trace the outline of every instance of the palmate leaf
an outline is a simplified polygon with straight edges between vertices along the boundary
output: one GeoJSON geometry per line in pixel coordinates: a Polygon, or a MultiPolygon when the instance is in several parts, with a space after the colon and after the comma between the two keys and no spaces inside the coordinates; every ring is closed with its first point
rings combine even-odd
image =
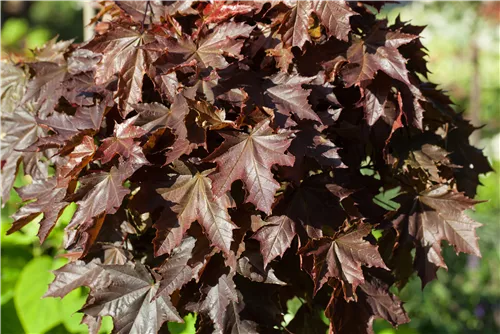
{"type": "Polygon", "coordinates": [[[275,271],[269,267],[265,269],[260,253],[256,250],[246,250],[241,256],[238,261],[237,266],[237,272],[241,275],[251,280],[256,282],[260,282],[269,284],[286,285],[286,283],[282,281],[275,275],[275,271]]]}
{"type": "Polygon", "coordinates": [[[391,87],[390,78],[383,73],[378,73],[373,81],[366,81],[363,83],[370,83],[365,87],[362,86],[365,99],[364,109],[365,117],[367,121],[368,125],[373,126],[378,119],[384,114],[385,109],[385,105],[387,101],[388,95],[391,87]]]}
{"type": "Polygon", "coordinates": [[[288,12],[280,28],[283,44],[286,46],[297,46],[301,49],[307,41],[311,41],[311,38],[308,32],[309,22],[309,18],[313,8],[313,5],[311,1],[293,1],[293,5],[292,10],[288,12]]]}
{"type": "Polygon", "coordinates": [[[257,324],[254,322],[249,320],[245,320],[240,316],[240,312],[244,310],[245,305],[243,301],[243,297],[239,291],[237,291],[237,302],[231,300],[225,311],[223,321],[223,332],[234,334],[257,334],[257,324]]]}
{"type": "Polygon", "coordinates": [[[224,321],[227,316],[226,312],[229,304],[238,302],[238,296],[235,283],[233,281],[233,275],[222,274],[218,279],[216,284],[212,286],[205,286],[205,296],[202,302],[191,310],[208,314],[214,325],[216,332],[223,332],[224,328],[224,321]]]}
{"type": "Polygon", "coordinates": [[[295,228],[295,224],[286,214],[281,216],[269,218],[266,225],[260,228],[252,237],[260,242],[260,250],[264,260],[264,268],[266,268],[269,262],[270,262],[278,256],[283,256],[284,252],[289,248],[296,234],[295,228]]]}
{"type": "Polygon", "coordinates": [[[54,271],[55,279],[50,285],[44,297],[58,297],[62,298],[75,289],[81,286],[96,287],[94,286],[100,283],[98,279],[103,270],[98,260],[95,260],[86,264],[82,261],[71,262],[60,268],[54,271]]]}
{"type": "Polygon", "coordinates": [[[58,98],[62,95],[63,91],[62,84],[67,75],[67,66],[51,62],[38,62],[31,64],[31,69],[32,67],[37,75],[31,80],[30,80],[27,86],[26,91],[20,103],[24,104],[30,101],[38,104],[43,115],[46,115],[50,113],[57,102],[58,98]]]}
{"type": "Polygon", "coordinates": [[[241,37],[248,37],[254,28],[244,23],[229,22],[215,27],[212,32],[196,41],[189,36],[184,36],[178,40],[167,38],[161,36],[157,38],[160,46],[166,49],[173,58],[172,61],[178,65],[182,64],[186,64],[195,59],[201,67],[206,68],[210,67],[220,69],[227,67],[230,64],[223,58],[223,53],[233,57],[238,57],[241,49],[243,45],[243,41],[236,38],[241,37]]]}
{"type": "MultiPolygon", "coordinates": [[[[234,205],[230,197],[224,194],[216,199],[212,192],[212,180],[207,177],[213,170],[209,170],[194,175],[188,174],[172,175],[176,182],[170,188],[161,188],[156,191],[165,199],[176,204],[172,209],[177,215],[178,225],[171,228],[168,234],[174,234],[181,237],[189,228],[192,222],[197,220],[203,228],[211,243],[228,255],[231,251],[232,231],[237,227],[231,220],[227,209],[234,205]]],[[[176,246],[180,240],[176,237],[178,241],[173,244],[176,246]]],[[[170,238],[167,234],[166,239],[170,238]]]]}
{"type": "Polygon", "coordinates": [[[293,5],[292,9],[287,14],[280,28],[284,45],[289,46],[297,46],[301,49],[306,41],[311,41],[311,37],[308,30],[311,24],[311,16],[313,12],[317,15],[321,23],[326,29],[328,36],[333,36],[340,40],[348,41],[348,35],[351,29],[349,17],[357,14],[349,7],[345,1],[321,1],[287,1],[288,4],[293,5]]]}
{"type": "Polygon", "coordinates": [[[118,25],[113,25],[111,29],[103,35],[96,37],[85,45],[84,48],[103,55],[101,60],[97,67],[95,78],[97,84],[104,84],[108,82],[116,75],[118,75],[118,89],[116,93],[119,100],[119,107],[121,112],[124,117],[132,110],[132,104],[136,104],[142,100],[141,89],[142,91],[143,78],[147,70],[147,64],[155,61],[158,55],[153,51],[148,51],[139,47],[155,41],[154,35],[150,33],[142,33],[135,27],[129,27],[118,25]]]}
{"type": "Polygon", "coordinates": [[[267,92],[275,104],[279,112],[285,115],[290,115],[291,112],[301,119],[308,119],[321,122],[319,117],[312,109],[308,101],[308,97],[311,91],[310,89],[303,89],[302,84],[310,83],[314,78],[305,78],[298,76],[291,76],[281,73],[272,78],[272,80],[275,85],[267,89],[267,92]]]}
{"type": "Polygon", "coordinates": [[[177,139],[165,154],[167,158],[165,164],[171,163],[185,154],[190,154],[196,147],[205,145],[205,138],[199,139],[199,132],[187,127],[190,123],[187,119],[190,110],[185,97],[181,94],[177,94],[174,99],[172,105],[168,108],[160,103],[142,104],[133,105],[135,109],[139,114],[135,123],[148,132],[152,132],[167,128],[172,130],[177,139]],[[197,132],[193,136],[193,132],[197,132]]]}
{"type": "Polygon", "coordinates": [[[23,201],[36,199],[37,200],[22,207],[12,216],[14,220],[12,227],[8,230],[8,234],[15,232],[33,220],[43,212],[43,218],[40,222],[40,227],[38,233],[38,237],[40,238],[40,242],[44,242],[48,235],[54,227],[56,222],[63,210],[69,203],[63,201],[66,195],[67,184],[58,185],[58,179],[55,177],[45,180],[35,180],[33,183],[22,188],[17,191],[23,201]]]}
{"type": "Polygon", "coordinates": [[[32,146],[43,147],[57,147],[63,150],[66,146],[70,147],[73,145],[86,134],[91,135],[100,129],[104,114],[108,105],[108,101],[104,100],[96,103],[95,105],[78,107],[74,115],[70,115],[56,112],[44,119],[37,119],[37,123],[42,128],[46,128],[56,133],[49,136],[41,136],[37,142],[32,146]]]}
{"type": "Polygon", "coordinates": [[[327,237],[317,240],[310,241],[301,252],[306,252],[314,257],[314,265],[311,275],[315,283],[315,291],[317,291],[331,278],[335,278],[342,281],[343,284],[347,284],[352,286],[352,290],[356,290],[357,286],[365,282],[363,272],[361,266],[375,267],[388,269],[381,257],[376,247],[364,239],[371,231],[371,226],[362,224],[348,233],[333,238],[327,237]]]}
{"type": "Polygon", "coordinates": [[[373,321],[377,318],[381,318],[386,320],[394,326],[409,322],[409,319],[402,306],[402,302],[388,290],[389,286],[381,280],[375,277],[369,276],[365,283],[359,286],[356,292],[357,296],[357,302],[348,302],[341,296],[335,296],[334,292],[325,312],[326,316],[330,319],[330,333],[338,334],[359,333],[364,333],[373,334],[373,321]]]}
{"type": "Polygon", "coordinates": [[[139,166],[148,164],[141,147],[139,145],[134,139],[139,138],[147,133],[145,130],[139,127],[132,125],[135,121],[136,117],[128,119],[122,123],[115,125],[113,136],[103,140],[98,152],[101,161],[105,163],[109,162],[115,155],[119,155],[124,158],[130,161],[135,165],[139,166]]]}
{"type": "Polygon", "coordinates": [[[273,164],[288,166],[293,164],[294,158],[284,153],[290,144],[293,132],[285,130],[274,133],[269,126],[269,120],[265,120],[255,126],[249,134],[238,132],[228,133],[221,133],[225,141],[219,148],[206,158],[207,161],[217,162],[218,168],[216,172],[210,175],[213,182],[214,194],[219,197],[229,190],[233,181],[241,179],[247,187],[248,195],[245,202],[251,202],[259,209],[269,214],[274,200],[274,195],[280,184],[274,178],[270,170],[273,164]]]}
{"type": "Polygon", "coordinates": [[[95,19],[95,36],[84,44],[53,40],[32,52],[33,57],[2,66],[2,124],[1,143],[2,199],[5,204],[19,169],[29,184],[17,190],[23,202],[9,233],[36,219],[40,219],[39,238],[44,241],[67,204],[76,202],[76,211],[64,232],[64,254],[71,262],[55,272],[56,276],[46,295],[60,298],[82,285],[90,288],[82,322],[97,334],[103,317],[112,315],[115,333],[160,333],[173,330],[165,321],[181,321],[179,313],[195,312],[197,333],[325,332],[326,326],[320,315],[325,309],[330,322],[330,333],[372,333],[371,324],[379,317],[396,326],[409,320],[400,302],[391,292],[394,286],[401,288],[416,270],[425,284],[436,276],[436,269],[446,266],[440,252],[443,239],[458,251],[480,256],[475,231],[479,224],[466,217],[463,210],[472,209],[480,175],[492,170],[483,153],[468,142],[475,128],[452,108],[450,99],[427,79],[427,53],[419,38],[423,28],[396,19],[394,25],[378,19],[372,7],[379,11],[383,3],[335,1],[274,1],[257,3],[237,1],[155,1],[107,1],[95,19]],[[399,208],[375,204],[373,199],[391,189],[400,189],[399,208]],[[284,317],[287,301],[300,299],[302,304],[291,321],[284,317]],[[379,239],[370,233],[374,228],[384,231],[379,239]]]}
{"type": "Polygon", "coordinates": [[[23,161],[26,172],[31,174],[33,178],[46,178],[48,174],[46,164],[39,161],[44,155],[37,152],[21,152],[26,149],[36,142],[39,136],[44,134],[43,129],[39,127],[33,114],[24,108],[19,108],[13,113],[3,113],[1,118],[2,126],[1,154],[2,180],[1,182],[3,205],[8,201],[12,187],[14,183],[18,167],[19,161],[23,161]]]}
{"type": "Polygon", "coordinates": [[[131,176],[134,171],[133,165],[123,163],[117,168],[113,166],[109,172],[100,172],[87,175],[79,179],[81,185],[76,195],[83,196],[81,200],[77,201],[78,208],[66,229],[67,230],[78,228],[87,229],[93,225],[93,219],[104,214],[114,214],[121,205],[123,198],[131,191],[123,186],[124,181],[131,176]]]}
{"type": "Polygon", "coordinates": [[[345,68],[342,73],[344,81],[348,87],[355,84],[359,84],[363,81],[373,79],[377,71],[382,71],[394,79],[398,80],[410,86],[410,82],[408,78],[408,71],[406,68],[406,61],[400,53],[397,48],[412,41],[419,36],[415,35],[407,34],[397,31],[389,31],[375,26],[369,35],[364,38],[355,40],[349,48],[347,52],[347,59],[352,65],[345,68]]]}
{"type": "Polygon", "coordinates": [[[175,291],[179,289],[185,284],[198,276],[198,271],[201,269],[202,263],[196,263],[192,264],[192,260],[194,255],[194,251],[196,240],[192,237],[187,237],[182,242],[174,251],[172,255],[159,267],[158,271],[162,277],[157,294],[164,293],[169,296],[175,291]]]}
{"type": "Polygon", "coordinates": [[[194,110],[197,114],[196,121],[200,127],[207,128],[211,130],[216,130],[234,126],[234,122],[226,120],[226,115],[224,110],[219,109],[211,104],[205,101],[199,101],[187,100],[188,104],[192,110],[194,110]]]}
{"type": "Polygon", "coordinates": [[[65,163],[58,166],[57,171],[57,180],[59,185],[65,184],[68,182],[68,178],[76,177],[80,172],[92,159],[96,151],[96,147],[93,140],[91,136],[85,136],[82,140],[81,144],[75,147],[72,152],[68,155],[68,159],[65,163]]]}
{"type": "Polygon", "coordinates": [[[169,297],[163,294],[157,295],[158,283],[154,283],[154,279],[143,265],[136,263],[135,268],[127,265],[119,266],[104,266],[99,278],[102,283],[98,285],[91,291],[92,299],[82,308],[82,312],[93,317],[112,316],[114,325],[112,333],[120,333],[153,334],[157,333],[164,321],[184,322],[172,304],[169,297]]]}
{"type": "Polygon", "coordinates": [[[420,150],[416,150],[411,152],[411,156],[408,160],[408,164],[413,168],[420,168],[425,171],[429,175],[429,179],[436,182],[440,182],[439,166],[451,166],[448,156],[449,152],[438,146],[428,144],[424,144],[420,150]]]}
{"type": "Polygon", "coordinates": [[[315,12],[319,18],[322,24],[327,30],[328,36],[333,36],[340,40],[348,41],[348,35],[351,30],[350,22],[349,21],[350,17],[357,14],[349,7],[345,1],[314,1],[313,3],[315,12]]]}
{"type": "Polygon", "coordinates": [[[415,260],[415,265],[424,286],[436,277],[436,272],[439,267],[447,268],[441,253],[441,242],[445,240],[454,247],[456,251],[481,256],[475,230],[482,225],[467,216],[464,211],[471,208],[479,202],[466,197],[461,193],[450,190],[447,185],[439,185],[424,191],[414,198],[409,200],[401,210],[409,210],[402,213],[395,219],[395,225],[398,229],[405,229],[414,240],[417,247],[417,254],[415,260]]]}
{"type": "Polygon", "coordinates": [[[2,61],[0,70],[2,79],[1,88],[1,105],[3,113],[12,113],[20,103],[25,91],[28,79],[28,75],[25,70],[16,66],[12,63],[8,61],[2,61]]]}

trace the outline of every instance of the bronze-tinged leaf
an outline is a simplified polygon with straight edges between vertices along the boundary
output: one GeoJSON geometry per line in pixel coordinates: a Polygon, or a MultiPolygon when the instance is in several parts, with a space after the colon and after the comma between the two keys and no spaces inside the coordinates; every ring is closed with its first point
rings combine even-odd
{"type": "Polygon", "coordinates": [[[180,245],[186,232],[190,225],[185,227],[181,226],[176,213],[169,208],[165,208],[162,212],[159,218],[155,221],[153,226],[156,230],[156,234],[153,241],[155,256],[160,256],[164,254],[170,254],[173,249],[180,245]]]}
{"type": "Polygon", "coordinates": [[[311,14],[314,12],[318,17],[322,25],[326,28],[328,36],[333,36],[340,40],[347,41],[351,27],[349,20],[351,16],[357,14],[347,4],[345,0],[291,0],[284,2],[293,8],[287,14],[280,28],[282,36],[283,43],[288,46],[297,46],[301,49],[307,41],[311,41],[311,37],[309,31],[309,25],[311,14]]]}
{"type": "Polygon", "coordinates": [[[135,124],[140,126],[148,132],[153,132],[159,129],[167,128],[171,129],[176,136],[176,139],[169,151],[165,154],[167,158],[165,165],[171,163],[185,154],[190,154],[196,147],[205,145],[204,140],[194,140],[198,137],[192,133],[192,129],[188,127],[190,120],[186,119],[190,111],[185,97],[181,94],[177,94],[170,108],[158,103],[142,104],[133,105],[135,109],[139,114],[135,124]]]}
{"type": "Polygon", "coordinates": [[[290,47],[283,47],[283,43],[279,43],[275,48],[266,50],[266,54],[269,56],[273,56],[276,62],[276,67],[280,69],[283,72],[288,72],[289,68],[293,61],[294,57],[290,47]]]}
{"type": "Polygon", "coordinates": [[[216,107],[210,103],[205,101],[196,101],[187,99],[189,107],[197,113],[196,121],[199,127],[206,128],[212,130],[219,130],[228,127],[234,127],[234,122],[226,120],[226,114],[224,110],[216,107]]]}
{"type": "Polygon", "coordinates": [[[13,233],[32,221],[42,213],[44,218],[40,221],[40,227],[38,232],[38,236],[42,244],[55,226],[57,220],[62,213],[63,209],[70,203],[63,201],[66,196],[67,182],[59,186],[57,177],[53,177],[46,180],[34,180],[33,183],[16,190],[23,201],[36,200],[21,207],[12,217],[14,221],[11,227],[7,232],[7,234],[13,233]]]}
{"type": "Polygon", "coordinates": [[[128,265],[121,266],[117,265],[102,266],[103,270],[101,274],[102,284],[91,291],[91,297],[82,308],[82,312],[93,317],[111,316],[113,320],[113,333],[156,334],[165,321],[184,322],[171,302],[169,296],[162,294],[157,296],[158,284],[142,264],[136,263],[135,268],[128,265]]]}
{"type": "Polygon", "coordinates": [[[216,198],[212,192],[212,180],[206,176],[214,170],[208,170],[194,175],[188,174],[172,175],[176,182],[171,186],[167,188],[160,188],[156,191],[165,199],[176,204],[172,209],[177,215],[178,226],[172,227],[166,238],[172,233],[183,235],[189,228],[194,221],[198,221],[211,243],[229,255],[231,252],[232,232],[237,226],[232,222],[227,209],[233,206],[232,200],[228,195],[224,194],[216,198]]]}
{"type": "Polygon", "coordinates": [[[296,234],[295,228],[295,224],[286,214],[281,216],[277,216],[271,217],[267,220],[267,224],[261,227],[252,237],[260,242],[260,249],[264,262],[264,268],[266,268],[269,263],[278,256],[282,256],[290,246],[296,234]]]}
{"type": "Polygon", "coordinates": [[[422,281],[422,286],[436,278],[436,272],[439,267],[447,268],[441,253],[441,242],[445,240],[454,247],[456,251],[481,256],[477,240],[476,229],[482,225],[467,216],[463,211],[473,208],[475,204],[480,203],[465,196],[461,193],[449,189],[447,185],[438,185],[424,191],[415,197],[407,196],[402,196],[399,201],[404,201],[393,223],[396,229],[401,233],[408,234],[413,239],[417,249],[414,265],[422,281]]]}
{"type": "Polygon", "coordinates": [[[232,57],[239,57],[240,51],[243,46],[243,40],[237,40],[238,36],[248,38],[254,27],[243,23],[229,22],[224,24],[218,25],[211,32],[195,41],[190,36],[184,36],[178,40],[162,37],[158,37],[159,45],[167,50],[171,58],[172,64],[178,65],[188,63],[195,59],[200,67],[222,69],[230,65],[225,59],[223,55],[226,54],[232,57]]]}
{"type": "Polygon", "coordinates": [[[27,71],[22,69],[22,67],[16,65],[10,61],[2,60],[0,70],[0,74],[2,81],[0,89],[1,103],[2,113],[12,113],[20,103],[21,100],[25,92],[28,79],[27,71]]]}
{"type": "Polygon", "coordinates": [[[429,179],[435,182],[440,182],[441,180],[439,173],[439,166],[445,165],[451,165],[448,157],[449,153],[441,147],[435,145],[425,144],[418,150],[412,151],[408,160],[409,165],[414,168],[420,168],[424,170],[429,175],[429,179]]]}
{"type": "Polygon", "coordinates": [[[280,280],[275,274],[274,269],[269,267],[265,270],[262,257],[258,250],[250,249],[244,251],[237,263],[237,273],[255,282],[259,282],[269,284],[286,285],[286,283],[280,280]]]}
{"type": "Polygon", "coordinates": [[[326,28],[328,36],[333,36],[340,40],[348,41],[348,36],[351,29],[349,20],[352,15],[357,15],[347,4],[345,1],[326,1],[313,1],[313,9],[320,20],[322,25],[326,28]]]}
{"type": "Polygon", "coordinates": [[[270,169],[275,164],[286,166],[292,166],[295,158],[284,153],[291,142],[292,131],[282,130],[275,134],[269,126],[269,120],[264,120],[255,126],[249,134],[238,132],[228,132],[220,133],[225,140],[221,146],[204,160],[216,162],[218,166],[217,171],[209,176],[213,182],[214,194],[219,197],[229,190],[233,181],[242,180],[246,186],[248,193],[246,201],[254,204],[259,209],[270,215],[276,189],[280,187],[279,183],[275,180],[270,169]]]}
{"type": "Polygon", "coordinates": [[[2,206],[6,203],[10,196],[10,191],[14,183],[18,168],[18,165],[21,160],[25,163],[25,173],[30,174],[35,178],[45,178],[48,176],[47,169],[42,162],[38,161],[44,156],[40,153],[30,152],[21,152],[37,141],[38,137],[44,134],[43,129],[39,127],[33,114],[27,110],[19,107],[14,113],[2,113],[1,119],[2,129],[0,146],[1,150],[1,165],[2,175],[1,186],[2,206]],[[40,173],[31,172],[26,168],[30,160],[34,160],[33,170],[38,169],[40,173]]]}
{"type": "Polygon", "coordinates": [[[146,130],[140,127],[132,125],[134,123],[137,116],[125,120],[123,123],[115,124],[113,136],[103,140],[101,145],[98,151],[99,157],[102,163],[108,163],[116,154],[128,160],[137,167],[148,164],[148,162],[140,146],[140,144],[133,139],[139,138],[146,134],[146,130]]]}
{"type": "Polygon", "coordinates": [[[196,306],[196,311],[201,313],[208,314],[214,325],[216,331],[222,332],[224,328],[224,320],[227,316],[226,312],[229,304],[238,302],[238,296],[235,284],[233,281],[233,275],[223,274],[214,286],[206,286],[204,289],[205,296],[202,302],[196,306]]]}
{"type": "Polygon", "coordinates": [[[74,115],[70,115],[63,113],[55,112],[45,119],[37,119],[37,122],[40,127],[49,129],[56,133],[50,136],[41,136],[34,146],[41,147],[50,147],[61,148],[62,151],[66,151],[66,148],[70,148],[77,144],[79,139],[83,138],[84,135],[92,135],[99,130],[107,107],[109,102],[108,100],[102,100],[91,106],[86,106],[78,107],[74,115]]]}
{"type": "Polygon", "coordinates": [[[366,282],[359,286],[356,291],[357,297],[357,301],[347,302],[339,291],[334,291],[325,312],[326,316],[330,319],[330,332],[336,334],[366,333],[375,334],[372,327],[373,321],[377,318],[381,318],[386,320],[394,326],[400,325],[409,322],[410,320],[403,308],[402,303],[396,296],[389,292],[389,286],[381,280],[371,276],[366,282]]]}
{"type": "MultiPolygon", "coordinates": [[[[108,265],[124,265],[131,260],[131,256],[129,252],[124,249],[124,248],[112,245],[103,245],[104,257],[103,264],[108,265]]],[[[89,244],[93,244],[95,240],[90,240],[89,244]]]]}
{"type": "MultiPolygon", "coordinates": [[[[441,243],[452,245],[456,251],[480,256],[476,229],[481,225],[464,214],[479,202],[474,200],[481,175],[492,170],[483,152],[470,144],[469,137],[478,129],[457,112],[450,98],[428,80],[427,51],[421,41],[423,26],[414,26],[397,18],[393,24],[379,17],[383,2],[335,0],[197,1],[102,1],[102,8],[92,21],[94,36],[81,44],[53,39],[32,51],[30,57],[8,56],[1,63],[1,193],[4,206],[15,181],[21,202],[8,234],[39,222],[38,236],[43,243],[70,202],[77,208],[65,230],[61,256],[71,262],[58,270],[46,296],[62,297],[83,286],[90,292],[81,312],[90,334],[99,333],[103,317],[112,316],[114,333],[152,334],[168,332],[172,327],[167,321],[181,321],[190,312],[196,312],[196,333],[237,334],[272,333],[319,334],[332,333],[373,333],[372,325],[378,317],[396,326],[409,321],[400,301],[390,291],[403,288],[416,271],[424,285],[436,277],[437,270],[445,265],[441,243]],[[296,297],[302,301],[299,307],[289,302],[296,297]]],[[[61,246],[43,244],[54,250],[61,246]]]]}
{"type": "Polygon", "coordinates": [[[291,11],[288,11],[279,30],[283,44],[288,47],[296,46],[302,48],[307,41],[312,41],[308,31],[309,23],[309,18],[313,9],[313,5],[312,1],[290,1],[293,3],[293,7],[291,11]]]}
{"type": "Polygon", "coordinates": [[[78,175],[83,168],[91,161],[96,151],[96,147],[93,139],[89,136],[85,136],[82,140],[81,144],[75,147],[72,152],[68,155],[68,159],[66,163],[58,166],[57,171],[57,176],[58,184],[61,185],[65,183],[67,178],[72,178],[78,175]]]}
{"type": "Polygon", "coordinates": [[[342,281],[343,285],[351,285],[354,291],[359,284],[365,283],[362,266],[373,267],[388,269],[378,251],[378,247],[363,239],[371,232],[371,226],[367,224],[360,224],[356,228],[345,234],[333,238],[327,237],[317,240],[312,240],[300,252],[314,256],[314,264],[312,272],[312,277],[315,283],[315,293],[331,278],[335,278],[342,281]]]}
{"type": "Polygon", "coordinates": [[[66,64],[59,64],[52,62],[44,62],[43,61],[30,64],[30,67],[34,70],[36,74],[29,82],[27,86],[26,91],[21,101],[21,104],[25,104],[30,101],[36,103],[38,106],[40,116],[45,116],[52,112],[59,98],[62,94],[63,90],[62,84],[68,73],[68,69],[66,64]]]}
{"type": "Polygon", "coordinates": [[[194,279],[198,279],[198,273],[203,264],[202,262],[190,263],[192,262],[196,239],[192,237],[186,237],[177,248],[175,248],[171,256],[159,267],[158,271],[161,275],[160,285],[157,294],[165,293],[166,295],[170,295],[175,291],[179,289],[194,278],[194,279]]]}
{"type": "Polygon", "coordinates": [[[147,65],[155,61],[158,55],[153,51],[148,51],[139,47],[155,41],[154,35],[150,33],[141,33],[140,29],[136,29],[116,24],[112,24],[112,28],[102,35],[96,37],[84,45],[83,48],[102,54],[102,59],[99,63],[96,70],[95,78],[98,85],[107,83],[116,75],[118,75],[118,85],[117,96],[119,100],[119,107],[123,117],[124,117],[133,109],[132,105],[142,101],[142,90],[143,78],[147,70],[147,65]]]}
{"type": "Polygon", "coordinates": [[[88,328],[89,334],[98,334],[101,326],[102,319],[103,318],[99,316],[97,317],[93,317],[89,315],[83,315],[82,319],[81,324],[86,325],[88,328]]]}
{"type": "Polygon", "coordinates": [[[364,105],[364,111],[366,120],[369,126],[373,126],[378,119],[384,114],[385,104],[386,104],[388,95],[391,88],[391,80],[388,76],[383,73],[378,73],[374,80],[370,81],[366,81],[363,83],[369,83],[369,85],[365,87],[362,85],[365,100],[364,105]]]}
{"type": "Polygon", "coordinates": [[[245,320],[241,318],[240,313],[244,310],[245,306],[242,294],[236,289],[237,295],[237,302],[232,300],[230,301],[224,314],[223,321],[223,333],[240,334],[258,334],[257,327],[257,323],[249,320],[245,320]]]}
{"type": "Polygon", "coordinates": [[[321,123],[321,121],[317,114],[314,112],[309,103],[308,98],[311,91],[310,89],[303,89],[302,84],[310,83],[314,78],[306,78],[296,75],[292,76],[283,73],[280,73],[272,78],[272,80],[275,85],[267,89],[267,93],[276,105],[279,112],[285,115],[290,115],[291,112],[301,119],[307,119],[316,121],[321,123]]]}
{"type": "Polygon", "coordinates": [[[36,47],[33,51],[36,59],[43,62],[53,62],[59,64],[65,64],[66,61],[64,56],[66,52],[70,46],[73,42],[73,40],[64,40],[57,42],[58,37],[54,37],[46,43],[41,47],[36,47]]]}
{"type": "Polygon", "coordinates": [[[406,61],[400,53],[397,48],[402,45],[407,44],[419,36],[389,31],[377,26],[363,39],[359,38],[354,41],[347,51],[347,59],[351,64],[344,68],[342,75],[347,87],[354,85],[359,85],[362,81],[373,79],[377,71],[382,71],[394,79],[398,80],[410,86],[411,84],[408,78],[408,71],[406,67],[406,61]]]}
{"type": "Polygon", "coordinates": [[[134,170],[130,165],[122,164],[117,168],[113,166],[109,172],[99,172],[87,175],[79,179],[81,185],[76,194],[84,197],[77,202],[78,207],[72,219],[66,228],[67,230],[75,228],[83,224],[90,224],[94,218],[102,214],[111,214],[115,213],[122,203],[123,198],[131,191],[122,185],[126,179],[130,177],[134,170]]]}
{"type": "Polygon", "coordinates": [[[203,23],[206,24],[215,23],[219,23],[227,20],[238,15],[246,14],[252,12],[250,11],[256,10],[254,6],[243,3],[233,4],[226,4],[220,1],[219,2],[209,3],[203,10],[203,23]]]}
{"type": "Polygon", "coordinates": [[[99,260],[94,260],[86,264],[84,261],[71,262],[52,272],[56,275],[53,281],[49,286],[48,290],[44,295],[44,297],[58,297],[62,298],[75,289],[82,286],[87,286],[93,288],[100,284],[99,277],[104,268],[100,266],[99,260]]]}

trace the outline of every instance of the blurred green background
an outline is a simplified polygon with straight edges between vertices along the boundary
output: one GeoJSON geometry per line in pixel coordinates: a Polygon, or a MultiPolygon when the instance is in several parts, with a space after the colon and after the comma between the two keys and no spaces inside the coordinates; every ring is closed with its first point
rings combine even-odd
{"type": "MultiPolygon", "coordinates": [[[[421,2],[405,2],[387,7],[379,15],[393,21],[399,13],[402,19],[417,25],[428,25],[423,34],[423,42],[429,51],[430,79],[449,92],[459,111],[465,111],[475,125],[486,124],[473,139],[477,146],[484,149],[495,170],[500,170],[500,112],[499,108],[500,84],[500,2],[421,2]]],[[[489,200],[469,215],[485,225],[479,230],[482,258],[461,254],[457,256],[449,246],[443,253],[450,270],[439,270],[437,279],[421,291],[420,280],[415,276],[399,294],[412,320],[409,324],[393,329],[387,322],[380,320],[375,321],[375,331],[379,334],[411,334],[500,333],[500,181],[499,174],[490,173],[482,178],[477,198],[489,200]]],[[[76,207],[68,207],[46,243],[40,245],[36,236],[38,225],[33,223],[10,236],[4,235],[13,220],[9,217],[20,206],[20,199],[13,190],[11,199],[1,211],[1,332],[6,334],[39,333],[86,333],[86,327],[79,324],[82,315],[74,314],[84,303],[86,290],[76,290],[63,299],[40,299],[53,277],[50,271],[63,265],[67,260],[57,256],[63,253],[61,246],[64,230],[76,207]]],[[[62,39],[75,38],[76,43],[83,41],[83,4],[77,1],[39,1],[35,2],[15,1],[1,1],[1,35],[2,59],[16,55],[23,57],[29,56],[32,49],[39,47],[57,34],[62,39]]],[[[185,324],[168,324],[172,333],[193,333],[195,316],[188,316],[185,324]]],[[[110,319],[105,319],[101,332],[108,333],[112,326],[110,319]]],[[[30,181],[18,176],[15,186],[19,187],[30,181]]],[[[301,302],[297,299],[288,302],[291,310],[301,302]]],[[[292,312],[284,318],[288,322],[294,317],[292,312]]]]}

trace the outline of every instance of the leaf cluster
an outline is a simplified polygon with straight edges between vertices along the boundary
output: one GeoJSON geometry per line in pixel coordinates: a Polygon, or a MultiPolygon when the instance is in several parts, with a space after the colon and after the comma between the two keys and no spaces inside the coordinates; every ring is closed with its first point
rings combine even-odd
{"type": "Polygon", "coordinates": [[[106,4],[98,15],[95,36],[84,44],[52,41],[34,52],[34,60],[2,66],[2,199],[7,201],[20,163],[33,183],[16,190],[25,203],[14,216],[11,234],[40,216],[38,236],[43,243],[70,202],[78,208],[65,230],[64,248],[70,263],[58,270],[46,296],[62,297],[82,285],[91,289],[82,311],[90,332],[97,333],[103,316],[113,317],[115,333],[153,333],[166,331],[165,321],[181,322],[186,313],[196,312],[199,333],[322,333],[329,327],[330,333],[371,333],[374,318],[383,318],[395,326],[410,321],[400,301],[390,290],[393,285],[401,288],[415,271],[424,285],[436,277],[437,268],[447,268],[441,253],[443,239],[458,252],[480,255],[475,230],[479,225],[463,213],[474,206],[479,174],[492,170],[482,152],[468,143],[474,127],[453,110],[448,96],[427,80],[426,53],[419,36],[423,28],[398,20],[393,24],[377,19],[373,12],[384,3],[331,1],[189,2],[127,1],[106,4]],[[296,296],[304,301],[291,323],[283,323],[288,301],[296,296]],[[392,205],[378,205],[374,198],[397,187],[400,191],[392,205]],[[318,310],[324,311],[330,325],[326,325],[318,310]]]}

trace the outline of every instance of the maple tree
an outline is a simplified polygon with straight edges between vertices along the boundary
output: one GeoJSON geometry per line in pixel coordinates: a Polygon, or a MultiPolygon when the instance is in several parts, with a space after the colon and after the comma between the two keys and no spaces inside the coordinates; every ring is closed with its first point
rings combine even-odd
{"type": "Polygon", "coordinates": [[[81,44],[52,41],[34,52],[34,58],[19,63],[2,63],[2,198],[5,203],[21,165],[33,182],[16,190],[25,203],[15,215],[10,234],[41,216],[38,236],[43,243],[66,207],[75,202],[78,208],[67,226],[63,248],[71,262],[59,269],[45,296],[62,297],[81,285],[91,288],[82,312],[91,333],[97,333],[103,316],[113,317],[115,333],[153,333],[166,331],[166,321],[180,322],[187,313],[196,311],[199,333],[271,333],[292,332],[371,333],[374,318],[383,318],[395,326],[410,321],[392,286],[401,288],[416,271],[424,285],[435,278],[439,267],[447,268],[441,253],[443,240],[459,251],[480,256],[475,229],[480,226],[463,212],[478,203],[474,198],[481,174],[492,170],[485,156],[467,140],[475,128],[454,110],[448,96],[427,80],[425,49],[419,35],[423,28],[398,20],[391,24],[374,16],[384,3],[331,1],[202,2],[189,0],[176,2],[146,1],[119,1],[105,5],[96,20],[108,13],[112,21],[100,22],[93,39],[81,44]],[[305,302],[288,325],[283,320],[289,298],[300,297],[305,302]],[[379,193],[400,187],[393,207],[375,202],[379,193]],[[329,325],[315,311],[325,312],[329,325]]]}

